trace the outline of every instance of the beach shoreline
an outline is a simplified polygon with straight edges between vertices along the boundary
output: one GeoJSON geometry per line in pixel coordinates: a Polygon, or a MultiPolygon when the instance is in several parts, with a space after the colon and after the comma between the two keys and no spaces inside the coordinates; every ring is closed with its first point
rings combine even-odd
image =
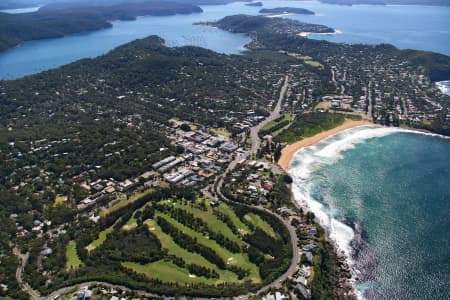
{"type": "Polygon", "coordinates": [[[333,35],[342,34],[342,31],[338,30],[334,30],[334,32],[317,33],[315,32],[301,32],[296,35],[303,37],[307,37],[311,35],[333,35]]]}
{"type": "Polygon", "coordinates": [[[287,171],[296,153],[302,148],[312,146],[327,138],[337,134],[345,130],[352,128],[362,126],[373,125],[375,124],[367,120],[362,120],[358,121],[352,120],[347,119],[343,124],[336,127],[332,129],[319,133],[311,137],[308,137],[294,143],[285,146],[282,150],[281,156],[278,162],[278,164],[283,170],[287,171]]]}

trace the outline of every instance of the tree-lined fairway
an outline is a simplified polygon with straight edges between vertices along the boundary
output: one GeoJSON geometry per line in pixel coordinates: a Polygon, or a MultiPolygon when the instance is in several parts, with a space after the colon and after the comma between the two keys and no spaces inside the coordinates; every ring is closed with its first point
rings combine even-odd
{"type": "Polygon", "coordinates": [[[131,218],[130,218],[126,224],[121,228],[124,230],[131,230],[137,227],[137,222],[135,218],[133,217],[131,218]]]}
{"type": "Polygon", "coordinates": [[[152,189],[148,189],[144,191],[139,193],[134,194],[126,199],[127,200],[122,200],[118,202],[112,206],[111,207],[102,209],[100,213],[101,216],[104,216],[108,214],[126,206],[145,196],[154,192],[154,190],[152,189]]]}
{"type": "Polygon", "coordinates": [[[158,212],[156,215],[163,218],[184,233],[197,240],[198,243],[207,247],[208,247],[217,253],[223,260],[226,264],[238,266],[242,268],[250,270],[250,274],[249,278],[254,282],[260,282],[259,271],[256,265],[252,264],[249,260],[248,255],[243,253],[232,253],[226,249],[222,247],[213,240],[211,240],[207,237],[187,227],[168,216],[168,215],[158,212]]]}
{"type": "Polygon", "coordinates": [[[114,225],[111,226],[104,230],[99,233],[99,237],[88,245],[86,248],[89,252],[95,249],[103,244],[106,239],[108,234],[110,234],[113,230],[114,225]]]}
{"type": "Polygon", "coordinates": [[[158,279],[164,282],[170,283],[171,282],[175,282],[183,284],[198,283],[213,284],[217,283],[215,279],[208,279],[204,277],[199,277],[189,274],[188,270],[177,266],[169,260],[160,260],[158,261],[143,265],[137,263],[131,262],[123,262],[122,265],[127,268],[134,270],[135,272],[143,274],[147,277],[151,279],[158,279]]]}
{"type": "Polygon", "coordinates": [[[292,121],[293,117],[291,114],[284,114],[283,117],[278,120],[277,120],[270,122],[264,126],[261,130],[262,131],[268,131],[270,130],[282,122],[287,121],[292,121]]]}
{"type": "Polygon", "coordinates": [[[156,235],[160,241],[163,248],[167,250],[170,255],[174,255],[182,258],[188,264],[195,264],[215,270],[219,274],[220,278],[215,283],[228,282],[238,282],[237,275],[230,271],[222,270],[207,260],[202,256],[196,253],[190,252],[184,249],[174,242],[172,238],[168,235],[163,232],[159,226],[154,220],[148,220],[144,222],[148,227],[150,231],[156,235]]]}
{"type": "Polygon", "coordinates": [[[197,217],[200,218],[207,223],[209,228],[213,231],[217,233],[221,233],[228,238],[233,241],[238,243],[239,245],[243,246],[244,244],[238,236],[234,235],[230,228],[223,222],[213,215],[212,209],[210,205],[206,205],[206,211],[201,210],[190,205],[184,205],[180,203],[176,203],[176,207],[181,208],[193,214],[197,217]]]}
{"type": "Polygon", "coordinates": [[[236,228],[237,228],[241,235],[244,235],[250,232],[250,230],[247,225],[243,223],[235,213],[231,207],[224,203],[221,203],[219,207],[215,208],[215,210],[217,210],[222,213],[228,216],[236,228]]]}
{"type": "Polygon", "coordinates": [[[249,213],[245,215],[244,218],[255,226],[259,228],[272,237],[276,238],[276,235],[273,229],[268,223],[261,219],[261,217],[253,213],[249,213]]]}
{"type": "MultiPolygon", "coordinates": [[[[115,219],[115,213],[104,216],[109,219],[108,225],[115,220],[114,225],[102,230],[98,228],[98,237],[85,247],[90,259],[111,259],[130,271],[133,271],[150,280],[157,280],[162,284],[185,286],[197,286],[213,289],[220,289],[223,284],[229,284],[230,288],[237,285],[261,284],[268,278],[267,267],[275,257],[267,254],[266,244],[262,242],[255,228],[260,228],[272,236],[278,236],[266,221],[264,216],[259,216],[258,212],[250,212],[240,218],[241,211],[236,207],[222,203],[214,208],[209,199],[202,198],[192,201],[174,198],[166,199],[158,198],[152,201],[150,197],[148,202],[140,202],[139,205],[129,204],[125,207],[127,219],[121,217],[115,219]],[[259,248],[264,258],[256,264],[254,255],[251,262],[249,255],[249,246],[259,248]],[[141,246],[148,242],[156,247],[152,253],[147,246],[141,246]]],[[[71,259],[72,269],[81,262],[71,259]]],[[[278,239],[276,238],[269,244],[274,245],[278,239]]],[[[272,268],[278,268],[278,263],[272,268]]],[[[75,244],[71,250],[75,251],[75,244]]]]}
{"type": "Polygon", "coordinates": [[[78,268],[84,265],[83,263],[78,256],[76,248],[76,244],[75,241],[69,241],[69,242],[66,249],[66,270],[73,270],[78,268]]]}

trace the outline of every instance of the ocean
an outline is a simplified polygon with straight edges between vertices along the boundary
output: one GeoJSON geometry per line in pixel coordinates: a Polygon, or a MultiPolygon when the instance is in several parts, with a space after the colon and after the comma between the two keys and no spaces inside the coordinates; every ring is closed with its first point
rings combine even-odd
{"type": "Polygon", "coordinates": [[[450,95],[450,80],[448,80],[446,81],[436,82],[436,86],[440,89],[443,94],[450,95]]]}
{"type": "MultiPolygon", "coordinates": [[[[134,21],[114,22],[112,28],[92,32],[71,35],[61,38],[24,42],[20,46],[0,54],[0,79],[15,79],[60,66],[80,59],[102,55],[118,46],[136,39],[155,34],[165,39],[168,46],[194,45],[210,49],[220,53],[240,54],[250,39],[242,35],[229,33],[215,28],[192,25],[196,22],[218,20],[226,16],[238,14],[257,15],[261,7],[250,7],[241,2],[237,2],[224,5],[202,5],[203,13],[188,15],[141,17],[134,21]]],[[[314,1],[272,1],[264,1],[264,8],[271,8],[284,6],[308,8],[317,13],[313,16],[293,15],[285,17],[307,22],[328,25],[342,33],[333,35],[313,35],[309,38],[325,39],[336,42],[373,44],[382,43],[391,43],[400,48],[408,48],[433,51],[450,55],[450,7],[416,6],[369,6],[365,5],[345,6],[327,4],[314,1]]],[[[11,11],[11,13],[29,12],[37,8],[11,11]]]]}
{"type": "Polygon", "coordinates": [[[361,299],[448,299],[450,290],[450,139],[431,134],[417,133],[401,129],[370,126],[349,129],[312,147],[302,149],[295,155],[289,170],[294,179],[293,193],[298,203],[308,206],[327,229],[341,250],[346,252],[355,270],[356,286],[361,299]]]}

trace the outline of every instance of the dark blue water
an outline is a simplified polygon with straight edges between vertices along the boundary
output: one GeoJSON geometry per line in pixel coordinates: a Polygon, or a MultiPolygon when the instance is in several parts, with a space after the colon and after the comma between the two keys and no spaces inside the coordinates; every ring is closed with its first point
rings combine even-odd
{"type": "MultiPolygon", "coordinates": [[[[449,299],[450,287],[450,140],[424,135],[398,132],[390,135],[379,134],[376,138],[366,140],[358,138],[352,139],[351,134],[335,139],[327,145],[319,146],[311,153],[297,156],[296,161],[315,156],[315,161],[306,166],[315,171],[307,178],[297,179],[297,183],[308,186],[309,200],[316,200],[325,205],[322,211],[336,218],[343,217],[362,226],[371,256],[363,255],[357,264],[371,267],[361,272],[365,275],[365,281],[359,287],[365,287],[365,297],[369,299],[449,299]],[[342,140],[348,145],[353,144],[353,149],[346,150],[337,144],[342,140]],[[331,152],[342,158],[329,160],[331,152]]],[[[356,135],[368,137],[379,129],[373,129],[373,132],[356,130],[356,135]]],[[[300,173],[301,163],[292,168],[292,173],[300,173]]],[[[343,235],[338,233],[337,238],[343,235]]]]}
{"type": "MultiPolygon", "coordinates": [[[[181,15],[164,17],[143,17],[135,21],[115,22],[113,28],[90,33],[67,36],[63,38],[26,42],[19,47],[0,54],[0,79],[12,79],[56,67],[86,57],[96,57],[122,44],[154,34],[159,35],[164,38],[169,46],[194,45],[208,48],[221,53],[239,54],[249,39],[241,35],[232,34],[213,28],[192,25],[192,23],[203,21],[214,21],[226,16],[242,13],[256,15],[260,8],[246,6],[242,3],[233,3],[228,5],[202,6],[204,13],[185,16],[181,15]]],[[[324,24],[342,31],[342,34],[313,36],[337,42],[360,43],[391,43],[401,48],[408,48],[430,50],[450,55],[450,7],[414,6],[339,6],[310,1],[264,1],[264,7],[271,8],[280,6],[303,7],[316,11],[316,16],[297,16],[293,15],[287,17],[307,22],[324,24]]]]}

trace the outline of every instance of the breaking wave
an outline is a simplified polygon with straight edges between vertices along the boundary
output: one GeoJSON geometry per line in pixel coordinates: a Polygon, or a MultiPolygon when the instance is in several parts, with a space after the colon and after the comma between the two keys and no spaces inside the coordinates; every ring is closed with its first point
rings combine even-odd
{"type": "Polygon", "coordinates": [[[450,95],[450,80],[446,81],[436,82],[436,86],[440,89],[443,94],[450,95]]]}
{"type": "MultiPolygon", "coordinates": [[[[370,125],[349,129],[328,138],[313,146],[304,148],[298,151],[294,157],[289,168],[289,172],[294,180],[293,188],[293,193],[296,200],[305,210],[312,211],[329,236],[335,243],[339,252],[344,252],[353,270],[353,281],[359,281],[357,277],[361,280],[364,276],[364,270],[367,265],[374,262],[376,258],[371,262],[363,262],[357,260],[363,252],[366,257],[371,255],[367,252],[364,240],[362,237],[363,225],[343,218],[340,211],[333,207],[333,200],[326,197],[332,198],[332,196],[321,190],[316,181],[322,168],[336,163],[343,158],[343,153],[370,139],[379,138],[398,133],[406,133],[427,135],[444,138],[449,138],[437,134],[391,127],[383,127],[370,125]]],[[[358,291],[360,298],[362,297],[362,292],[358,291]]]]}

